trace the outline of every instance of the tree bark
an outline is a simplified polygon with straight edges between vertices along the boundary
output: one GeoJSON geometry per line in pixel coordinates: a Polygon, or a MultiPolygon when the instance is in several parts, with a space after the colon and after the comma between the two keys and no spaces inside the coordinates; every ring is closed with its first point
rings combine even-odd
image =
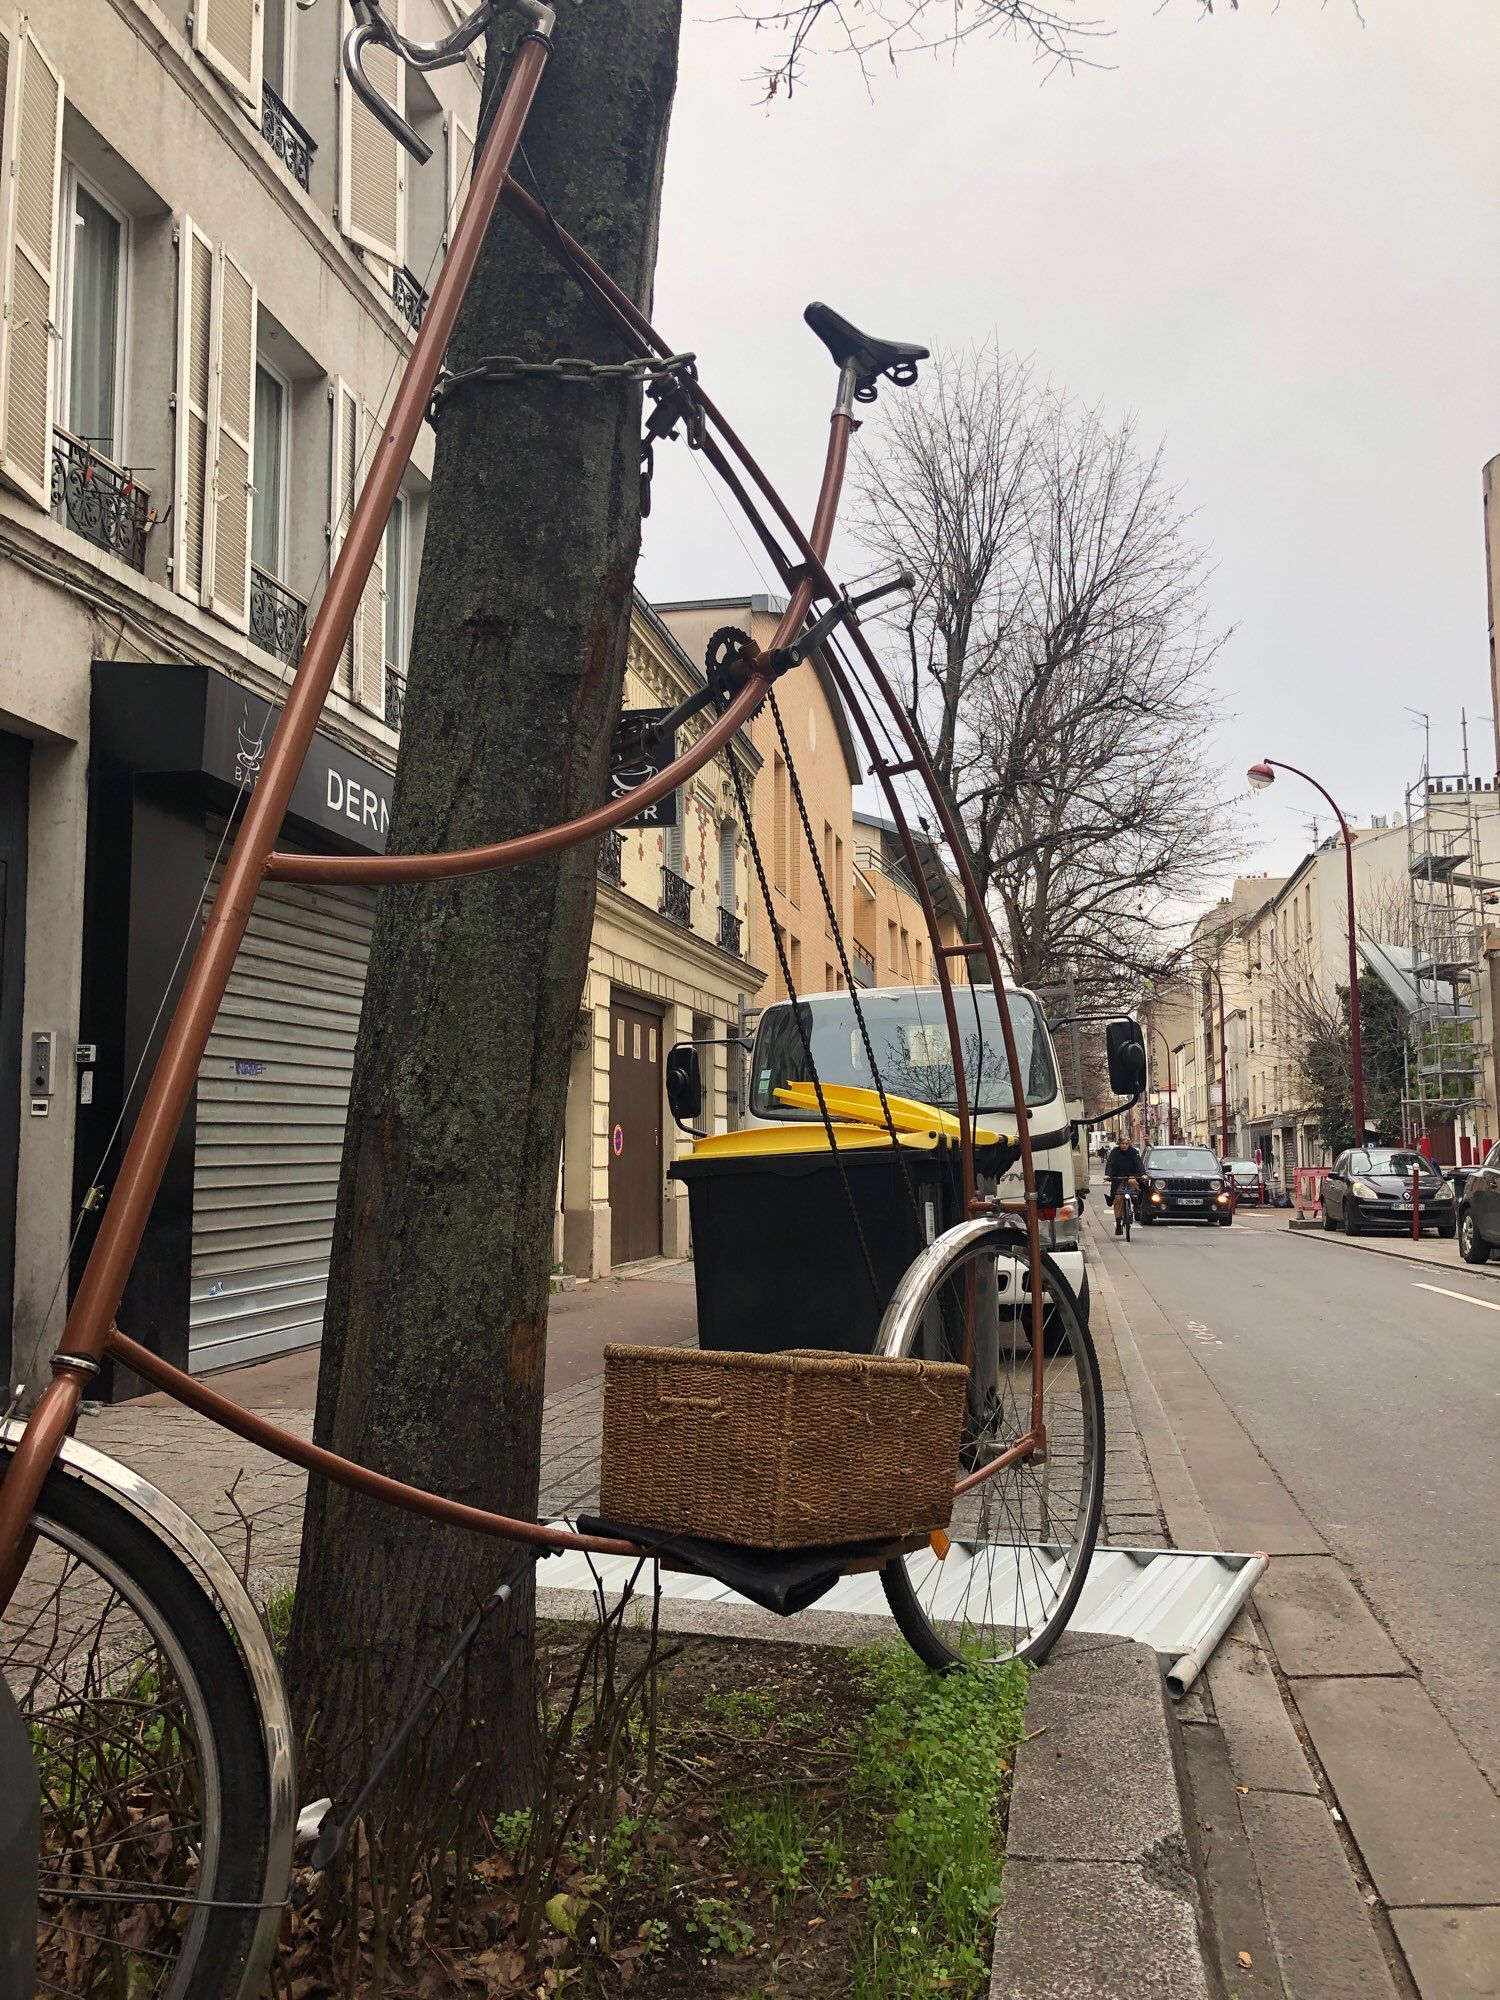
{"type": "MultiPolygon", "coordinates": [[[[317,1440],[379,1470],[487,1508],[529,1518],[537,1510],[549,1265],[569,1054],[587,962],[595,895],[595,843],[501,874],[379,892],[336,1216],[316,1415],[317,1440]]],[[[639,536],[640,389],[533,379],[468,389],[447,403],[439,427],[390,836],[394,852],[468,846],[576,816],[605,796],[609,737],[619,709],[639,536]]],[[[524,1562],[515,1548],[429,1524],[315,1479],[309,1491],[288,1668],[300,1726],[311,1733],[322,1786],[343,1798],[483,1595],[524,1562]]],[[[609,7],[566,8],[525,141],[536,187],[560,221],[642,305],[649,304],[680,20],[679,0],[617,0],[609,7]]],[[[444,1792],[459,1761],[480,1763],[482,1802],[499,1809],[527,1801],[536,1767],[530,1570],[473,1652],[465,1694],[422,1753],[431,1798],[444,1792]]],[[[588,306],[553,254],[512,219],[497,214],[454,339],[452,367],[491,353],[624,359],[624,345],[588,306]]],[[[512,20],[488,48],[487,77],[498,79],[517,30],[512,20]]]]}

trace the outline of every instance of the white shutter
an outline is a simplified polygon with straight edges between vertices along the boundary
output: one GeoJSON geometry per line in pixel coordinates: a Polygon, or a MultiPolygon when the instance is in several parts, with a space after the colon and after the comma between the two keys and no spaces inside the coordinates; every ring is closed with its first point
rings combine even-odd
{"type": "Polygon", "coordinates": [[[256,286],[220,244],[215,253],[210,384],[207,512],[211,523],[206,533],[206,598],[212,611],[244,630],[248,628],[250,577],[250,528],[253,493],[253,413],[256,330],[256,286]]]}
{"type": "MultiPolygon", "coordinates": [[[[340,378],[334,378],[331,487],[332,499],[331,549],[335,560],[348,531],[353,509],[381,431],[354,390],[340,378]]],[[[383,717],[384,713],[385,543],[383,534],[342,655],[342,685],[356,702],[383,717]]]]}
{"type": "MultiPolygon", "coordinates": [[[[338,377],[333,380],[330,504],[330,566],[337,558],[349,526],[356,496],[360,455],[361,402],[353,390],[338,377]]],[[[341,657],[341,688],[352,697],[357,696],[356,657],[362,624],[362,608],[357,613],[341,657]]]]}
{"type": "MultiPolygon", "coordinates": [[[[404,263],[404,148],[357,98],[344,77],[340,76],[339,222],[343,231],[353,242],[395,267],[404,263]]],[[[379,94],[405,115],[404,66],[391,49],[370,44],[365,51],[365,72],[379,94]]]]}
{"type": "Polygon", "coordinates": [[[214,256],[211,243],[185,214],[178,224],[178,281],[176,407],[173,496],[173,577],[176,590],[196,603],[205,601],[210,571],[206,535],[211,525],[208,503],[214,256]]]}
{"type": "Polygon", "coordinates": [[[0,474],[41,507],[50,507],[51,440],[56,338],[57,244],[64,90],[60,73],[49,61],[22,16],[7,54],[0,161],[0,295],[3,299],[3,330],[0,334],[0,474]]]}
{"type": "Polygon", "coordinates": [[[193,0],[193,46],[233,89],[258,122],[261,111],[263,49],[263,0],[193,0]]]}
{"type": "Polygon", "coordinates": [[[445,185],[445,215],[444,244],[450,238],[463,202],[468,192],[475,150],[475,130],[455,114],[449,117],[446,130],[445,185]]]}
{"type": "MultiPolygon", "coordinates": [[[[386,596],[385,563],[386,538],[382,530],[368,582],[360,600],[356,622],[355,691],[359,704],[383,718],[385,709],[384,645],[386,596]]],[[[360,484],[366,474],[380,440],[381,427],[365,413],[364,421],[363,452],[360,484]]]]}

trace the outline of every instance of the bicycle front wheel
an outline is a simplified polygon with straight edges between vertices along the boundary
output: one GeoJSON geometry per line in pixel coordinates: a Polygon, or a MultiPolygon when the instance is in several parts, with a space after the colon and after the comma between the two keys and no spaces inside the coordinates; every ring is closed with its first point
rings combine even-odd
{"type": "MultiPolygon", "coordinates": [[[[244,1660],[214,1602],[184,1563],[133,1514],[74,1475],[54,1468],[32,1518],[37,1538],[24,1574],[0,1621],[0,1667],[29,1727],[41,1793],[36,1973],[38,1992],[99,2000],[230,2000],[241,1991],[261,1915],[270,1819],[267,1759],[260,1719],[244,1660]]],[[[12,1453],[0,1447],[0,1474],[12,1453]]]]}
{"type": "MultiPolygon", "coordinates": [[[[1043,1256],[1043,1286],[1048,1330],[1041,1374],[1045,1449],[1022,1454],[958,1495],[946,1537],[888,1564],[881,1575],[886,1599],[903,1636],[927,1665],[941,1669],[1043,1659],[1069,1622],[1084,1585],[1100,1525],[1104,1470],[1104,1417],[1097,1359],[1075,1295],[1052,1258],[1043,1256]]],[[[958,1359],[965,1353],[965,1324],[970,1325],[971,1374],[958,1484],[993,1464],[1032,1433],[1033,1366],[1028,1319],[1005,1306],[997,1266],[1025,1252],[1012,1231],[994,1223],[969,1223],[949,1232],[926,1251],[903,1280],[886,1315],[879,1351],[911,1358],[958,1359]]]]}

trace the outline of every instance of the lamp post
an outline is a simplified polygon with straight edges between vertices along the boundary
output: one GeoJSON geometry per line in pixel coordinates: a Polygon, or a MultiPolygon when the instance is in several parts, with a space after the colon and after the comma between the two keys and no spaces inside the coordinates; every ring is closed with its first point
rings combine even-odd
{"type": "Polygon", "coordinates": [[[1358,988],[1358,959],[1352,836],[1347,821],[1329,792],[1306,772],[1279,760],[1265,759],[1249,768],[1247,775],[1252,788],[1261,790],[1273,783],[1278,768],[1299,777],[1312,786],[1326,801],[1338,822],[1344,840],[1346,867],[1347,911],[1354,1144],[1363,1145],[1365,1133],[1361,1041],[1361,1021],[1358,988]]]}
{"type": "Polygon", "coordinates": [[[1163,1031],[1153,1023],[1151,1031],[1161,1043],[1166,1055],[1167,1133],[1166,1137],[1168,1145],[1176,1143],[1176,1136],[1174,1126],[1172,1069],[1171,1047],[1163,1031]]]}

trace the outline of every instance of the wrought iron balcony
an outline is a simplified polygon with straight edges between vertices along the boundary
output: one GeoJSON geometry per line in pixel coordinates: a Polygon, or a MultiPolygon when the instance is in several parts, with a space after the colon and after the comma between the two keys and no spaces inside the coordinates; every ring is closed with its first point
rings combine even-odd
{"type": "Polygon", "coordinates": [[[686,929],[691,927],[691,884],[673,870],[663,865],[661,873],[662,879],[661,912],[670,921],[686,929]]]}
{"type": "Polygon", "coordinates": [[[249,635],[252,642],[291,665],[296,665],[306,635],[307,603],[272,575],[252,565],[251,574],[249,635]]]}
{"type": "Polygon", "coordinates": [[[874,986],[876,978],[876,970],[874,954],[871,950],[856,940],[853,945],[852,969],[856,983],[863,986],[874,986]]]}
{"type": "Polygon", "coordinates": [[[317,149],[316,143],[276,92],[267,84],[263,84],[261,124],[262,133],[272,150],[304,192],[310,192],[311,160],[317,149]]]}
{"type": "Polygon", "coordinates": [[[742,926],[741,919],[733,912],[721,906],[718,912],[718,943],[721,948],[730,952],[737,957],[741,955],[741,940],[742,926]]]}
{"type": "Polygon", "coordinates": [[[407,687],[406,676],[388,661],[384,666],[385,722],[393,731],[400,731],[403,721],[407,687]]]}
{"type": "Polygon", "coordinates": [[[602,836],[596,860],[596,871],[599,880],[616,887],[622,886],[623,872],[623,837],[618,830],[609,830],[602,836]]]}
{"type": "Polygon", "coordinates": [[[392,273],[392,295],[396,308],[415,332],[420,328],[428,301],[428,293],[407,267],[396,267],[392,273]]]}
{"type": "Polygon", "coordinates": [[[149,494],[127,471],[95,452],[88,443],[57,427],[53,439],[50,486],[53,516],[96,546],[117,557],[138,571],[144,571],[146,542],[153,520],[149,494]]]}

